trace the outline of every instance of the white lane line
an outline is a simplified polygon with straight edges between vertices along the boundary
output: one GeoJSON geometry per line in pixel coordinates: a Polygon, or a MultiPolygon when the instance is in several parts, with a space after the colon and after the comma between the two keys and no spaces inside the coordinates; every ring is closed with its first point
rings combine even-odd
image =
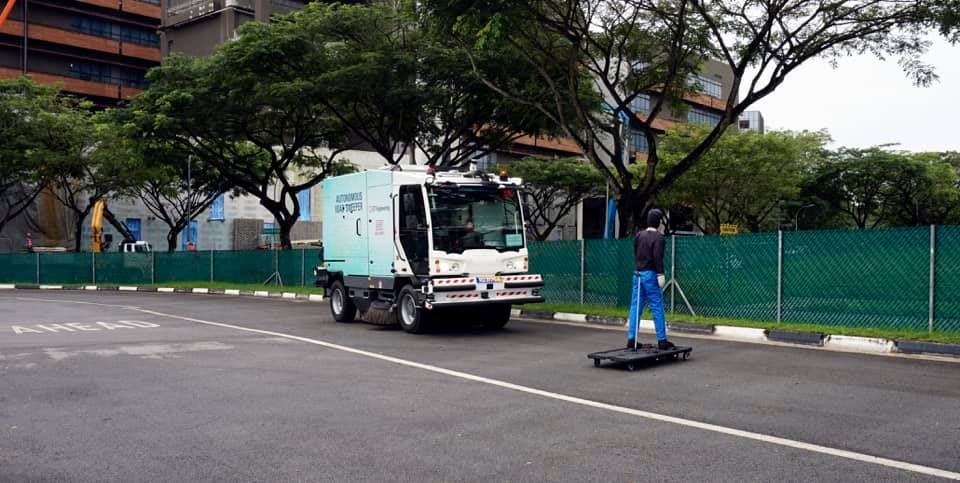
{"type": "Polygon", "coordinates": [[[547,391],[508,382],[412,361],[305,337],[170,314],[136,307],[86,302],[18,297],[24,300],[70,303],[80,303],[128,309],[156,316],[193,322],[201,324],[290,339],[357,355],[458,378],[570,403],[682,426],[826,455],[893,468],[910,472],[960,481],[960,473],[922,465],[794,440],[661,414],[601,402],[547,391]]]}

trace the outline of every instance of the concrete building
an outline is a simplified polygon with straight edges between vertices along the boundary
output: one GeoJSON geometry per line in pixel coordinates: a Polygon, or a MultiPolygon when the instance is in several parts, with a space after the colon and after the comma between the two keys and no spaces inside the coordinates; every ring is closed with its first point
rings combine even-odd
{"type": "Polygon", "coordinates": [[[760,111],[746,111],[740,115],[738,125],[739,129],[743,131],[754,131],[760,134],[764,134],[765,132],[764,119],[760,111]]]}
{"type": "MultiPolygon", "coordinates": [[[[18,0],[8,19],[0,29],[0,78],[13,78],[26,75],[40,83],[62,85],[64,92],[89,99],[99,106],[111,106],[138,93],[145,87],[144,76],[148,69],[159,64],[161,56],[158,29],[160,25],[161,11],[159,0],[18,0]]],[[[71,247],[73,236],[69,215],[50,191],[44,191],[25,213],[5,226],[0,236],[0,252],[21,250],[27,231],[32,233],[36,246],[50,245],[71,247]]]]}
{"type": "Polygon", "coordinates": [[[163,0],[162,5],[162,54],[166,56],[173,52],[180,52],[199,56],[208,55],[219,45],[234,37],[236,30],[242,23],[250,21],[267,21],[273,14],[282,14],[303,7],[306,2],[301,0],[163,0]]]}
{"type": "Polygon", "coordinates": [[[159,37],[157,30],[160,24],[160,0],[18,0],[11,16],[0,30],[0,78],[11,78],[26,74],[42,83],[61,83],[65,92],[86,97],[101,105],[110,105],[140,92],[144,86],[144,73],[160,61],[159,37]]]}

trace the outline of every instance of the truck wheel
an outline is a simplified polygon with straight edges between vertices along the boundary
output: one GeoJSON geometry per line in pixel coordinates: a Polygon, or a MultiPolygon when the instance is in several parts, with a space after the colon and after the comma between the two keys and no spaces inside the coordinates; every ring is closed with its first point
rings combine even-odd
{"type": "Polygon", "coordinates": [[[330,292],[330,304],[332,315],[337,322],[346,323],[354,321],[357,311],[356,307],[350,299],[347,291],[342,282],[336,281],[331,285],[330,292]]]}
{"type": "Polygon", "coordinates": [[[407,332],[416,334],[425,331],[426,327],[425,315],[423,309],[417,307],[417,298],[414,290],[409,286],[403,288],[400,292],[397,307],[397,318],[402,329],[407,332]]]}
{"type": "Polygon", "coordinates": [[[481,322],[485,327],[491,329],[501,329],[510,321],[512,305],[506,304],[504,305],[498,305],[487,308],[484,312],[485,319],[481,322]]]}

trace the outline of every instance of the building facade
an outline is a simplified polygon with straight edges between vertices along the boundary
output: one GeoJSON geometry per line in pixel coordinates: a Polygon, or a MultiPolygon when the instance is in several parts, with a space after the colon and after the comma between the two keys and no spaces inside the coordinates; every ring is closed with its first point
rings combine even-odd
{"type": "Polygon", "coordinates": [[[19,0],[9,19],[0,29],[0,78],[12,78],[27,74],[39,83],[61,84],[65,92],[86,97],[101,105],[112,105],[141,91],[145,86],[144,75],[149,68],[158,65],[161,57],[158,31],[161,14],[159,0],[19,0]]]}
{"type": "Polygon", "coordinates": [[[739,129],[743,131],[753,131],[761,134],[765,133],[764,119],[760,111],[745,111],[740,115],[738,125],[739,129]]]}
{"type": "Polygon", "coordinates": [[[162,56],[177,52],[198,56],[209,55],[219,45],[234,37],[237,29],[241,24],[250,21],[267,21],[273,14],[282,14],[303,7],[306,2],[301,0],[163,0],[162,5],[162,56]]]}

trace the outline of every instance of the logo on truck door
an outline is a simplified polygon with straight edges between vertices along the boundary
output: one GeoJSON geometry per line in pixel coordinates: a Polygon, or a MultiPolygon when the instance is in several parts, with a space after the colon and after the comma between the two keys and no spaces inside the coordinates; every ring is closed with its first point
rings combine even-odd
{"type": "Polygon", "coordinates": [[[336,196],[335,203],[335,213],[340,214],[350,213],[351,214],[360,211],[363,206],[363,192],[354,192],[350,193],[340,194],[336,196]]]}

